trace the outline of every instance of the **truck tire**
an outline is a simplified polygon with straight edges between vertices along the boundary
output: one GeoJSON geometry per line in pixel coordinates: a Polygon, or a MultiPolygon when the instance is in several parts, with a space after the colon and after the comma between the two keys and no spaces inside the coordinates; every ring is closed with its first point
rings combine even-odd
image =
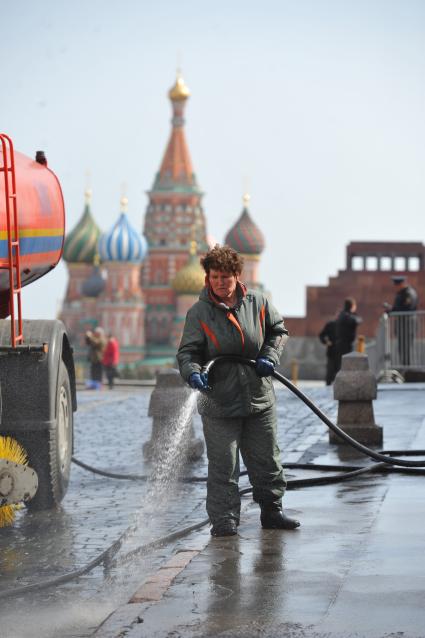
{"type": "Polygon", "coordinates": [[[38,433],[37,437],[31,436],[22,442],[28,454],[29,465],[37,472],[39,484],[37,492],[33,499],[28,504],[28,508],[35,510],[50,509],[60,503],[66,492],[69,482],[73,441],[73,415],[71,389],[68,371],[62,359],[60,363],[56,400],[56,412],[55,427],[44,432],[38,433]]]}

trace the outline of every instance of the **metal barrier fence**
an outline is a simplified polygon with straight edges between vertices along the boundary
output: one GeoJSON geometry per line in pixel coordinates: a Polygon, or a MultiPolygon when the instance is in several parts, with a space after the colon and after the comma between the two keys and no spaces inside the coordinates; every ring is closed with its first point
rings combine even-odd
{"type": "Polygon", "coordinates": [[[414,312],[398,312],[384,313],[381,317],[376,339],[374,343],[372,358],[373,362],[372,368],[381,380],[388,380],[397,381],[397,374],[402,374],[408,370],[420,370],[425,371],[425,311],[418,311],[414,312]]]}

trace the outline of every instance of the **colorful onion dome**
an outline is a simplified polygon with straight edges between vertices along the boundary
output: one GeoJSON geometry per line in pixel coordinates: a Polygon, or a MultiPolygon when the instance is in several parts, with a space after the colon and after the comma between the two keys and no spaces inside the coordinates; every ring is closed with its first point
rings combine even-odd
{"type": "Polygon", "coordinates": [[[172,88],[169,90],[168,94],[169,98],[173,101],[184,101],[190,97],[190,92],[181,75],[178,71],[176,81],[172,88]]]}
{"type": "Polygon", "coordinates": [[[92,217],[90,205],[92,195],[91,190],[85,190],[85,205],[82,217],[72,231],[66,236],[64,244],[63,256],[64,260],[70,263],[92,263],[96,254],[98,241],[101,231],[92,217]]]}
{"type": "Polygon", "coordinates": [[[99,264],[100,263],[99,254],[97,253],[94,259],[93,270],[89,277],[82,283],[81,289],[83,296],[95,298],[99,296],[104,289],[106,284],[105,278],[102,275],[99,264]]]}
{"type": "Polygon", "coordinates": [[[101,261],[141,262],[145,257],[148,250],[147,240],[142,236],[133,228],[128,219],[126,212],[128,200],[124,196],[121,200],[121,213],[119,218],[111,230],[100,237],[99,244],[99,253],[101,261]]]}
{"type": "Polygon", "coordinates": [[[199,257],[197,254],[197,245],[195,241],[192,241],[191,244],[189,261],[177,274],[172,283],[173,288],[177,294],[191,294],[195,295],[200,293],[205,284],[205,272],[200,264],[199,257]]]}
{"type": "Polygon", "coordinates": [[[247,207],[249,202],[250,197],[246,194],[243,198],[244,206],[241,215],[233,227],[230,229],[225,238],[225,243],[239,253],[250,255],[258,255],[264,250],[265,242],[263,234],[256,224],[255,224],[250,215],[247,207]]]}

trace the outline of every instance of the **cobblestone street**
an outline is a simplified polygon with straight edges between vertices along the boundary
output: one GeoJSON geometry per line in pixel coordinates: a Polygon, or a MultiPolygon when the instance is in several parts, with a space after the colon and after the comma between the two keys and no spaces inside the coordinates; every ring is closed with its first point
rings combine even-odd
{"type": "MultiPolygon", "coordinates": [[[[202,521],[205,517],[205,484],[169,483],[158,492],[156,487],[146,482],[124,481],[97,476],[73,464],[69,490],[59,511],[31,513],[24,510],[19,512],[14,526],[0,530],[1,592],[15,587],[41,582],[81,568],[112,544],[131,526],[136,530],[127,538],[118,555],[116,563],[106,572],[102,566],[73,581],[59,586],[0,601],[2,620],[2,638],[18,638],[30,635],[36,638],[88,636],[111,611],[127,600],[138,584],[176,549],[175,542],[132,561],[130,565],[120,559],[130,550],[178,529],[202,521]]],[[[99,468],[125,473],[149,474],[152,468],[143,460],[142,445],[150,438],[151,420],[147,415],[151,388],[79,393],[79,409],[75,418],[75,455],[79,460],[99,468]]],[[[313,446],[327,439],[327,430],[313,414],[284,388],[278,387],[279,439],[285,463],[297,461],[313,446]]],[[[328,388],[309,388],[308,393],[329,415],[334,416],[334,403],[328,388]]],[[[205,453],[203,458],[186,469],[185,475],[207,475],[205,453]]],[[[200,418],[195,416],[195,431],[198,436],[202,436],[200,418]]]]}

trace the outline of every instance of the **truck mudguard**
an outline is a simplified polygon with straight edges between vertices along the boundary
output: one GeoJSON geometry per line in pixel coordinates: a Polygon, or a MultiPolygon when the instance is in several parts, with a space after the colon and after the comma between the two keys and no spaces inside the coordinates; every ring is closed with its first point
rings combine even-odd
{"type": "Polygon", "coordinates": [[[63,322],[56,320],[27,320],[23,322],[24,345],[14,349],[10,347],[10,321],[0,319],[0,383],[2,399],[2,414],[0,430],[11,434],[53,429],[56,425],[57,405],[57,389],[61,359],[67,368],[71,388],[72,410],[76,410],[75,372],[71,348],[63,322]]]}

